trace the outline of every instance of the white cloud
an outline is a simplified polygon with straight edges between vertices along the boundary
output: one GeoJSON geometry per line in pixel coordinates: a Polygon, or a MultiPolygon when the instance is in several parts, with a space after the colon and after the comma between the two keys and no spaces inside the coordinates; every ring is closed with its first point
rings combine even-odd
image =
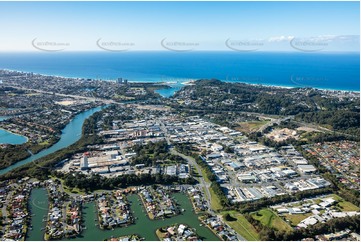
{"type": "Polygon", "coordinates": [[[355,41],[359,41],[360,37],[359,35],[318,35],[320,36],[302,37],[295,37],[296,40],[302,41],[317,42],[329,42],[327,43],[334,42],[338,42],[355,41]]]}
{"type": "Polygon", "coordinates": [[[274,36],[276,37],[271,37],[267,40],[270,42],[278,42],[289,41],[293,39],[295,37],[293,36],[274,36]]]}

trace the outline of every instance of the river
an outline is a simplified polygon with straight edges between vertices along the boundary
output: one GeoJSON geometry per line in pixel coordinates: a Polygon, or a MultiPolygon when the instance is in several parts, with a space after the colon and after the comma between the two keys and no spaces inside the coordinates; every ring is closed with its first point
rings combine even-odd
{"type": "Polygon", "coordinates": [[[168,98],[174,95],[176,91],[177,92],[178,91],[183,87],[177,86],[175,87],[174,87],[162,89],[155,90],[155,92],[159,94],[163,97],[168,98]]]}
{"type": "MultiPolygon", "coordinates": [[[[85,241],[102,241],[113,236],[116,237],[133,234],[138,234],[143,237],[148,241],[153,241],[158,240],[155,231],[161,227],[178,223],[184,223],[196,229],[197,234],[205,240],[217,241],[220,239],[206,227],[200,226],[200,222],[197,215],[192,211],[192,205],[186,194],[182,193],[175,193],[173,195],[179,204],[185,211],[180,215],[162,220],[151,220],[147,217],[138,195],[131,195],[127,197],[131,203],[131,208],[133,215],[137,218],[134,224],[127,227],[116,228],[113,230],[102,230],[97,226],[99,221],[96,221],[97,213],[94,202],[84,204],[83,211],[83,219],[86,229],[82,231],[81,235],[78,237],[70,240],[74,241],[78,240],[85,241]]],[[[45,225],[40,218],[44,217],[44,207],[47,207],[48,199],[44,194],[45,190],[38,189],[34,189],[31,194],[30,207],[34,207],[31,212],[36,215],[32,217],[33,230],[28,233],[27,240],[42,240],[44,232],[39,229],[45,225]],[[40,206],[34,206],[34,204],[40,204],[40,206]]]]}
{"type": "Polygon", "coordinates": [[[57,143],[50,147],[28,158],[18,162],[4,169],[0,170],[0,176],[14,169],[30,162],[32,162],[38,159],[55,152],[59,150],[67,147],[71,145],[77,141],[81,138],[82,131],[82,127],[85,120],[86,119],[96,112],[101,110],[103,107],[96,107],[83,112],[75,116],[63,130],[62,129],[62,134],[60,139],[57,143]]]}

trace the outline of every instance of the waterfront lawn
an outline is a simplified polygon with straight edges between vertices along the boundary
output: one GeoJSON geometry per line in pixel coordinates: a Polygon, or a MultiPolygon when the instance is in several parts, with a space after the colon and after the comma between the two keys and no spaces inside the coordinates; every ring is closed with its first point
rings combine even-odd
{"type": "Polygon", "coordinates": [[[159,231],[162,229],[157,229],[156,232],[156,234],[159,239],[160,240],[162,241],[162,239],[163,241],[166,236],[166,233],[168,232],[163,232],[159,231]]]}
{"type": "Polygon", "coordinates": [[[226,212],[222,212],[222,215],[229,213],[232,217],[238,219],[235,221],[223,221],[226,222],[233,229],[248,241],[258,241],[260,240],[258,232],[256,230],[248,221],[242,214],[236,211],[228,211],[226,212]]]}
{"type": "Polygon", "coordinates": [[[280,231],[291,231],[292,229],[284,220],[274,213],[269,209],[263,209],[253,213],[252,212],[252,217],[257,220],[258,220],[265,226],[276,229],[280,231]]]}

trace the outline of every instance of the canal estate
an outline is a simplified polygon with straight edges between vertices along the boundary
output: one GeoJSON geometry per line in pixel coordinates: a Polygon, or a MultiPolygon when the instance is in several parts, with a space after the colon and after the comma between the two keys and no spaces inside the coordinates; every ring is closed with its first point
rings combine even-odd
{"type": "MultiPolygon", "coordinates": [[[[140,199],[139,195],[135,194],[128,195],[128,200],[130,201],[132,213],[135,218],[135,224],[126,227],[116,228],[112,230],[103,230],[99,228],[97,216],[97,210],[94,202],[88,202],[83,204],[82,215],[83,213],[83,224],[84,230],[77,237],[69,240],[96,241],[102,241],[114,237],[118,237],[133,234],[138,234],[146,240],[158,240],[156,233],[157,229],[177,223],[182,223],[196,229],[197,234],[204,240],[209,240],[214,241],[220,239],[198,219],[198,215],[194,213],[192,205],[186,194],[180,192],[171,194],[182,209],[182,213],[174,217],[155,220],[150,220],[147,215],[140,199]]],[[[47,192],[44,188],[36,188],[32,190],[29,202],[30,208],[32,229],[30,229],[27,236],[27,240],[36,241],[43,240],[44,234],[45,220],[48,210],[49,202],[47,192]]]]}

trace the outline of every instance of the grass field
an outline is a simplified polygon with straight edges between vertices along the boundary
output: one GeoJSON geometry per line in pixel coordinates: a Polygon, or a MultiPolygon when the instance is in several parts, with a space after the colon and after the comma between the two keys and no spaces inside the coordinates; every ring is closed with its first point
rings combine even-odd
{"type": "Polygon", "coordinates": [[[254,227],[251,225],[243,215],[236,211],[228,211],[226,212],[222,212],[222,215],[226,214],[224,213],[229,213],[232,217],[237,219],[237,221],[225,221],[228,225],[234,229],[234,230],[248,241],[259,241],[260,239],[258,234],[254,227]]]}
{"type": "Polygon", "coordinates": [[[223,208],[223,206],[221,205],[217,195],[214,193],[213,189],[210,188],[209,190],[211,195],[211,208],[216,211],[222,210],[223,208]]]}
{"type": "Polygon", "coordinates": [[[339,204],[341,208],[341,210],[346,212],[347,211],[360,211],[360,208],[355,205],[351,203],[346,201],[341,201],[343,202],[339,202],[339,204]]]}
{"type": "Polygon", "coordinates": [[[210,183],[210,181],[207,176],[205,171],[201,166],[200,168],[202,173],[202,177],[203,177],[206,183],[210,183]]]}
{"type": "Polygon", "coordinates": [[[252,214],[253,218],[260,221],[265,226],[279,230],[287,231],[291,231],[292,229],[284,220],[270,210],[268,209],[263,209],[253,213],[252,214]]]}
{"type": "MultiPolygon", "coordinates": [[[[217,195],[216,195],[212,189],[209,189],[211,195],[211,199],[210,204],[211,202],[211,208],[216,211],[223,209],[223,206],[221,205],[217,195]]],[[[203,177],[206,183],[210,183],[210,181],[207,176],[203,168],[201,166],[200,168],[202,173],[202,177],[203,177]]],[[[205,190],[204,193],[206,192],[205,190]]]]}
{"type": "Polygon", "coordinates": [[[360,208],[355,205],[351,203],[346,201],[339,196],[335,194],[331,194],[333,195],[331,196],[334,200],[338,201],[339,207],[340,205],[341,210],[346,212],[349,211],[360,211],[360,208]]]}
{"type": "Polygon", "coordinates": [[[85,195],[85,192],[77,188],[71,188],[67,187],[64,183],[64,180],[56,177],[54,176],[50,176],[53,180],[57,179],[60,180],[61,183],[64,190],[64,192],[68,193],[70,196],[70,194],[85,195]]]}
{"type": "Polygon", "coordinates": [[[303,220],[312,215],[311,213],[307,213],[303,214],[286,214],[284,217],[288,220],[289,220],[292,226],[296,226],[303,220]]]}
{"type": "Polygon", "coordinates": [[[252,132],[257,130],[262,126],[268,123],[270,121],[264,120],[260,121],[258,121],[242,122],[238,123],[238,127],[236,129],[239,131],[247,133],[252,132]]]}

